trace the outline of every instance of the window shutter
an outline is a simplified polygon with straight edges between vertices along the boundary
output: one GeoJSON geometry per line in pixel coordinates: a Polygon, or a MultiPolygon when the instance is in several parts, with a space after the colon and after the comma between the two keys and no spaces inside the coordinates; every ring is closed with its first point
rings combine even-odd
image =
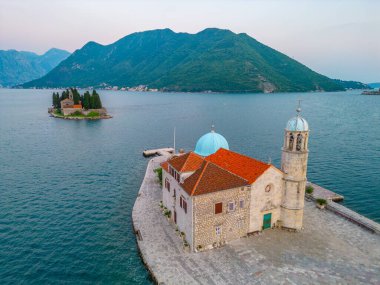
{"type": "Polygon", "coordinates": [[[222,213],[223,209],[223,204],[221,201],[220,203],[216,203],[215,206],[215,214],[217,214],[222,213]]]}

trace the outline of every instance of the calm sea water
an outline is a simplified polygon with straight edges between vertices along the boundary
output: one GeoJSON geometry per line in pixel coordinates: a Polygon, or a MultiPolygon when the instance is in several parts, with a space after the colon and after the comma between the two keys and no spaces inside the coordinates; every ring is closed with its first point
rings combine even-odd
{"type": "Polygon", "coordinates": [[[212,122],[216,125],[216,130],[225,136],[233,150],[279,165],[284,128],[288,119],[295,115],[296,101],[301,98],[304,117],[308,120],[311,128],[308,179],[344,195],[345,205],[366,216],[380,222],[380,96],[360,96],[358,91],[339,93],[257,94],[171,94],[151,93],[101,92],[102,101],[114,118],[110,120],[94,121],[69,121],[50,118],[47,113],[47,108],[51,103],[51,90],[0,90],[0,282],[13,284],[100,283],[146,284],[151,282],[139,258],[131,224],[131,211],[148,161],[141,156],[143,149],[171,146],[173,129],[177,127],[177,146],[189,150],[193,149],[198,138],[209,130],[212,122]]]}

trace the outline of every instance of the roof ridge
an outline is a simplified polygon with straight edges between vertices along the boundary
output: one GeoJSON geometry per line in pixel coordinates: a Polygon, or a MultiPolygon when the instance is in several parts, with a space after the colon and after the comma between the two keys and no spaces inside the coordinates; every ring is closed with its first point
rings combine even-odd
{"type": "MultiPolygon", "coordinates": [[[[272,165],[270,164],[269,164],[257,159],[244,154],[239,153],[231,150],[223,149],[225,148],[220,148],[217,152],[220,150],[228,152],[230,152],[237,155],[242,156],[248,159],[254,160],[263,164],[268,165],[272,165]]],[[[212,156],[217,153],[213,153],[215,154],[209,155],[212,156]]],[[[207,159],[207,158],[208,157],[204,158],[207,159]]]]}
{"type": "Polygon", "coordinates": [[[183,155],[187,155],[186,159],[180,170],[181,173],[184,168],[185,168],[185,164],[186,165],[191,154],[191,151],[183,155]]]}
{"type": "Polygon", "coordinates": [[[192,151],[189,151],[187,154],[188,156],[185,161],[185,162],[180,170],[181,173],[185,168],[185,166],[187,166],[189,159],[191,155],[194,155],[199,158],[203,160],[204,160],[203,158],[192,151]]]}
{"type": "Polygon", "coordinates": [[[191,192],[191,195],[189,196],[193,196],[194,193],[205,171],[209,163],[208,161],[205,161],[205,165],[202,171],[199,176],[197,181],[194,186],[191,192]]]}
{"type": "Polygon", "coordinates": [[[248,185],[249,183],[250,182],[246,179],[230,171],[229,170],[222,167],[217,164],[210,161],[206,161],[209,163],[213,165],[214,165],[220,169],[222,169],[222,170],[231,174],[234,176],[235,176],[247,182],[248,185]]]}

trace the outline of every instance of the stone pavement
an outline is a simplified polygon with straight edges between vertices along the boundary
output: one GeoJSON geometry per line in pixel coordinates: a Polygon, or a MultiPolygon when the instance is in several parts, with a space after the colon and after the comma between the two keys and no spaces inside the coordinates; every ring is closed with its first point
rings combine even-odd
{"type": "Polygon", "coordinates": [[[190,253],[185,251],[181,240],[173,227],[162,213],[159,204],[161,197],[161,189],[153,171],[164,158],[156,157],[149,162],[146,174],[137,199],[134,206],[132,216],[135,230],[139,232],[142,239],[137,241],[142,257],[157,283],[162,284],[316,284],[380,284],[380,235],[374,234],[327,210],[320,210],[316,208],[314,202],[305,202],[304,230],[298,233],[294,233],[277,229],[267,230],[260,234],[232,242],[221,248],[199,253],[190,253]]]}

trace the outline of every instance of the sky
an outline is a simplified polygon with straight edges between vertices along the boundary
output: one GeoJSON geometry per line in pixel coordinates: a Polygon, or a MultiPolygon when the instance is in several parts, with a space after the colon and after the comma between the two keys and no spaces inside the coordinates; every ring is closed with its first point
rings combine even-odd
{"type": "Polygon", "coordinates": [[[169,28],[176,32],[196,33],[208,27],[214,27],[228,29],[236,33],[246,33],[261,42],[299,61],[314,70],[332,78],[361,81],[366,83],[373,82],[380,82],[380,0],[190,0],[67,0],[0,0],[0,49],[11,49],[31,51],[41,54],[53,47],[64,49],[71,52],[82,47],[87,41],[95,41],[102,44],[109,44],[130,33],[161,28],[169,28]]]}

